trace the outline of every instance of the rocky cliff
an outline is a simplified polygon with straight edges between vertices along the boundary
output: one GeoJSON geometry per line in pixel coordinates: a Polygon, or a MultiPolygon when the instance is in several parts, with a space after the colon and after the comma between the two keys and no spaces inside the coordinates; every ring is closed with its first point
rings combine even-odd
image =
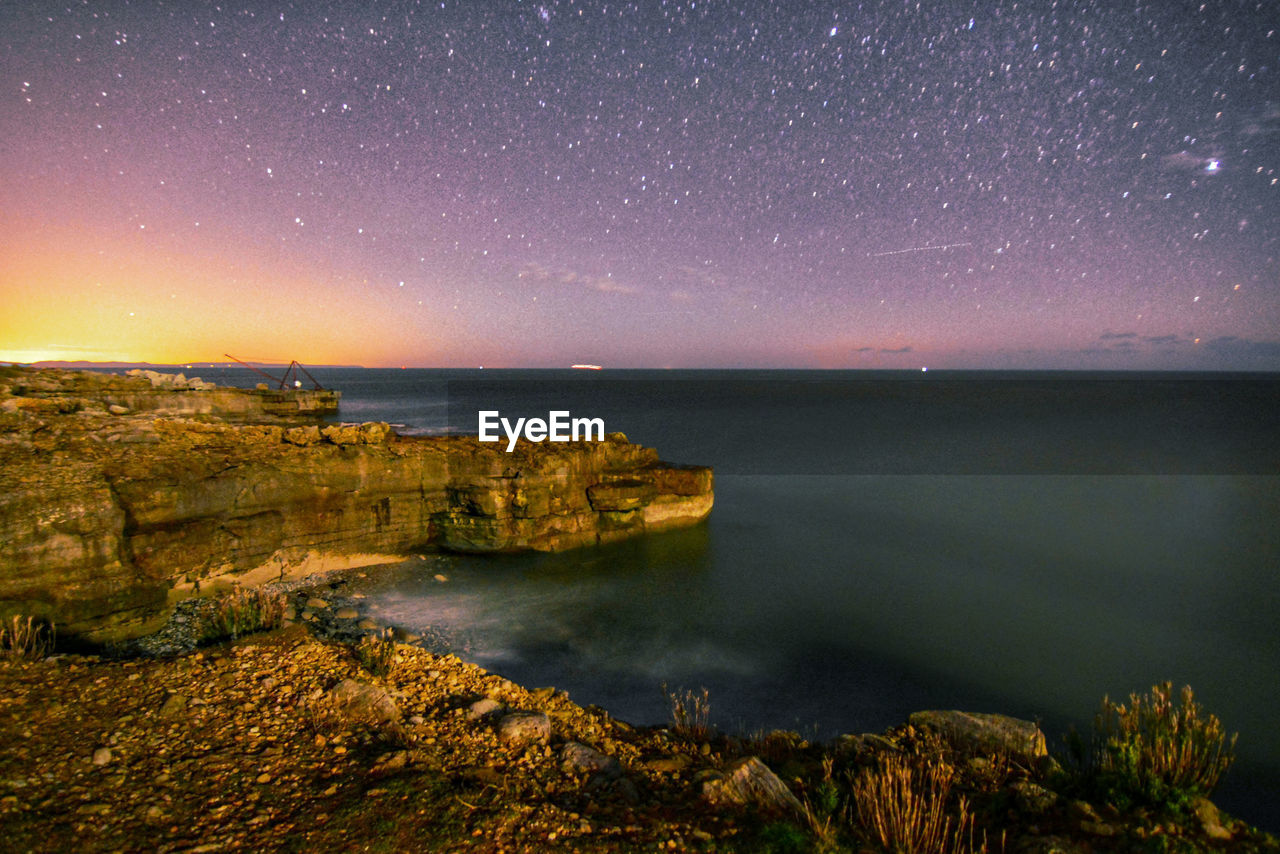
{"type": "MultiPolygon", "coordinates": [[[[109,400],[109,391],[30,394],[35,373],[9,372],[0,378],[0,570],[0,616],[17,613],[53,619],[61,631],[102,641],[142,635],[159,627],[177,599],[230,582],[257,583],[323,570],[385,562],[431,548],[476,552],[567,549],[698,522],[710,512],[713,498],[710,469],[663,464],[654,450],[631,444],[619,433],[597,442],[518,446],[514,454],[468,437],[400,437],[385,425],[237,424],[216,417],[157,417],[109,400]]],[[[208,395],[210,390],[186,389],[184,396],[208,395]]]]}
{"type": "Polygon", "coordinates": [[[141,412],[171,415],[207,415],[238,422],[269,421],[330,415],[338,411],[340,392],[322,389],[271,389],[265,382],[254,389],[223,387],[181,374],[165,374],[149,370],[131,370],[124,376],[91,371],[38,370],[15,367],[0,368],[0,411],[13,412],[20,410],[40,414],[67,414],[78,413],[119,415],[141,412]]]}

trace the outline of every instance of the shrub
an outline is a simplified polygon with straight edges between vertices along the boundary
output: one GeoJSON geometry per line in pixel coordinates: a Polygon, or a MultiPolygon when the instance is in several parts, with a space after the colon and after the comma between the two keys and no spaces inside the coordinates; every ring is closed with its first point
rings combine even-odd
{"type": "Polygon", "coordinates": [[[355,650],[357,659],[362,667],[374,676],[383,677],[390,675],[394,668],[396,650],[391,629],[387,629],[377,635],[363,637],[355,650]]]}
{"type": "Polygon", "coordinates": [[[208,642],[229,638],[233,640],[243,635],[275,628],[282,624],[287,602],[283,596],[257,588],[249,589],[238,588],[233,591],[219,597],[213,601],[202,631],[202,640],[208,642]]]}
{"type": "Polygon", "coordinates": [[[1217,717],[1204,712],[1194,700],[1190,686],[1183,686],[1177,707],[1173,701],[1170,681],[1153,687],[1150,694],[1131,694],[1127,706],[1104,698],[1095,720],[1092,747],[1083,773],[1101,796],[1122,807],[1134,802],[1174,809],[1185,808],[1194,797],[1210,795],[1234,759],[1235,734],[1228,739],[1217,717]]]}
{"type": "Polygon", "coordinates": [[[804,817],[813,841],[811,850],[820,854],[839,851],[839,825],[838,821],[842,799],[840,791],[833,776],[834,760],[825,756],[822,761],[822,779],[813,787],[812,797],[806,792],[802,802],[804,817]]]}
{"type": "Polygon", "coordinates": [[[55,643],[56,632],[54,625],[36,621],[33,617],[23,618],[15,614],[7,624],[0,623],[0,656],[28,660],[39,660],[52,653],[55,643]]]}

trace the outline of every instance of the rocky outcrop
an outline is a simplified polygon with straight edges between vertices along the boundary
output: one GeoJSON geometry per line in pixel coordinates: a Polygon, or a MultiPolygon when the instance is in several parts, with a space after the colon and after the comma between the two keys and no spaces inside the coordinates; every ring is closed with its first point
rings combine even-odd
{"type": "Polygon", "coordinates": [[[102,641],[138,636],[158,628],[178,599],[233,582],[254,584],[326,570],[393,561],[425,549],[483,552],[568,549],[695,523],[709,514],[713,499],[711,470],[663,464],[656,453],[614,433],[602,441],[518,446],[513,454],[470,437],[400,437],[383,424],[333,425],[232,424],[219,419],[113,415],[99,405],[54,412],[28,403],[42,398],[12,394],[0,402],[0,566],[0,616],[17,613],[56,620],[60,631],[102,641]]]}
{"type": "Polygon", "coordinates": [[[915,727],[926,727],[939,733],[957,749],[973,754],[989,754],[1006,755],[1024,763],[1031,764],[1048,755],[1045,736],[1036,723],[998,714],[972,713],[954,710],[929,710],[912,713],[908,722],[915,727]]]}
{"type": "Polygon", "coordinates": [[[10,412],[23,411],[35,414],[72,414],[76,413],[126,415],[136,413],[181,416],[212,416],[231,421],[246,422],[320,417],[337,413],[341,394],[337,391],[320,389],[273,389],[264,383],[253,389],[221,387],[201,379],[147,370],[131,370],[124,376],[91,371],[68,371],[12,367],[0,369],[0,409],[10,412]]]}

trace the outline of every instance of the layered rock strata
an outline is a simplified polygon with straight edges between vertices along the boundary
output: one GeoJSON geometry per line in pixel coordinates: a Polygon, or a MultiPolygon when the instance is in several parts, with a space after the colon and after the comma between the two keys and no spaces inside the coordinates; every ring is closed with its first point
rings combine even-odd
{"type": "Polygon", "coordinates": [[[20,410],[38,414],[58,414],[91,413],[120,415],[140,412],[184,416],[207,415],[238,422],[264,421],[331,415],[337,412],[341,395],[339,391],[320,389],[273,389],[264,383],[253,389],[221,387],[198,378],[188,378],[181,374],[164,374],[149,370],[131,370],[124,376],[91,371],[38,370],[12,367],[0,369],[0,409],[11,412],[20,410]]]}
{"type": "Polygon", "coordinates": [[[484,552],[569,549],[696,523],[709,514],[713,500],[711,470],[662,463],[656,452],[611,433],[604,441],[518,446],[513,454],[471,437],[401,437],[384,425],[234,424],[219,419],[113,415],[102,405],[79,406],[67,412],[32,404],[19,383],[10,383],[9,394],[0,396],[0,576],[0,616],[17,613],[56,620],[60,631],[104,642],[147,634],[165,621],[175,601],[234,581],[251,585],[326,570],[393,561],[426,549],[484,552]]]}

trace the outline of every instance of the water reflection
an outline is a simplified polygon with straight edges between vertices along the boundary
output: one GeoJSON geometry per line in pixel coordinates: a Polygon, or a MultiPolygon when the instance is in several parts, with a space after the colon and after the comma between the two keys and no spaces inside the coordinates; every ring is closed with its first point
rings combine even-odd
{"type": "Polygon", "coordinates": [[[556,555],[446,559],[447,583],[434,582],[435,560],[405,566],[395,587],[371,601],[393,623],[441,632],[459,654],[525,684],[565,687],[578,702],[601,704],[627,720],[656,723],[667,716],[658,685],[711,689],[713,722],[728,729],[797,728],[826,737],[838,732],[882,729],[920,708],[941,707],[1002,712],[1044,721],[1051,738],[1073,722],[1087,725],[1102,695],[1123,696],[1165,679],[1191,684],[1204,705],[1241,733],[1242,762],[1268,768],[1273,792],[1280,759],[1280,727],[1275,726],[1280,639],[1267,627],[1276,603],[1280,478],[1191,476],[726,476],[717,481],[717,507],[708,523],[689,530],[556,555]]]}

